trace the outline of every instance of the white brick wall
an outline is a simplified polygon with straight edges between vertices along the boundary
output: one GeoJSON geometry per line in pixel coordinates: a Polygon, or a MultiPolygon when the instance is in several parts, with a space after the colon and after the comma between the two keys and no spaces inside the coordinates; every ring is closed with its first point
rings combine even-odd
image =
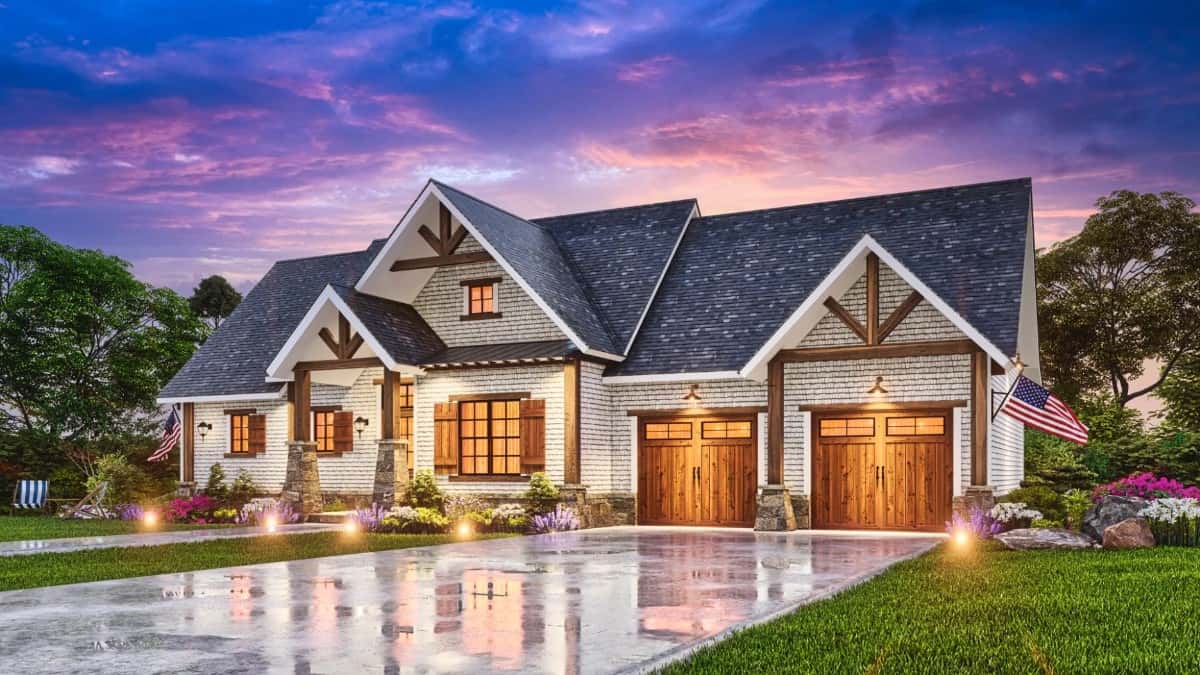
{"type": "MultiPolygon", "coordinates": [[[[566,339],[564,335],[543,311],[495,261],[439,268],[422,289],[412,305],[448,346],[476,345],[566,339]],[[482,278],[502,278],[497,287],[498,309],[502,318],[470,321],[460,320],[464,310],[462,281],[482,278]]],[[[469,235],[459,247],[458,252],[468,252],[482,250],[477,241],[469,235]]]]}
{"type": "MultiPolygon", "coordinates": [[[[221,462],[228,481],[232,481],[242,469],[249,471],[262,491],[267,493],[281,491],[286,473],[287,447],[287,403],[282,400],[275,402],[248,402],[204,403],[196,405],[196,422],[209,422],[214,429],[202,440],[196,435],[195,477],[201,488],[206,483],[211,464],[221,462]],[[229,421],[224,410],[254,408],[258,414],[266,414],[267,452],[251,457],[225,457],[229,447],[229,421]]],[[[317,383],[312,386],[312,406],[339,405],[345,410],[368,419],[370,423],[360,439],[356,433],[353,451],[339,457],[329,456],[320,457],[318,461],[322,490],[327,492],[368,493],[372,490],[380,424],[379,388],[371,383],[382,375],[381,369],[365,369],[350,388],[317,383]]]]}
{"type": "MultiPolygon", "coordinates": [[[[523,368],[514,367],[485,369],[469,369],[445,372],[435,372],[417,378],[414,390],[414,458],[416,469],[433,469],[434,446],[433,441],[434,424],[433,417],[434,404],[447,401],[451,395],[486,394],[516,392],[531,392],[532,398],[546,400],[546,472],[555,483],[562,483],[564,476],[564,381],[562,364],[523,368]]],[[[439,476],[449,492],[495,493],[506,492],[519,493],[527,489],[527,483],[479,482],[448,482],[446,478],[439,476]]]]}
{"type": "MultiPolygon", "coordinates": [[[[989,484],[995,487],[999,496],[1019,487],[1024,474],[1024,429],[1021,423],[1005,414],[996,415],[989,440],[989,484]]],[[[1001,375],[991,377],[993,391],[998,392],[994,397],[998,403],[1000,398],[999,394],[1007,391],[1009,385],[1006,377],[1001,375]]]]}

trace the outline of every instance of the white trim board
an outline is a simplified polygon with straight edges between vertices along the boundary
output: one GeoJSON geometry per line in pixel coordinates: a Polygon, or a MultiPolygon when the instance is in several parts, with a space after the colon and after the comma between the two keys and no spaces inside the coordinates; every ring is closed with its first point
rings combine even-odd
{"type": "Polygon", "coordinates": [[[714,371],[712,372],[682,373],[672,373],[637,375],[602,376],[601,380],[603,384],[613,385],[620,384],[655,383],[679,383],[721,380],[745,380],[737,371],[714,371]]]}
{"type": "Polygon", "coordinates": [[[286,391],[285,387],[276,392],[267,392],[244,394],[168,397],[155,399],[158,405],[171,405],[189,402],[195,403],[235,401],[261,401],[281,399],[286,391]]]}

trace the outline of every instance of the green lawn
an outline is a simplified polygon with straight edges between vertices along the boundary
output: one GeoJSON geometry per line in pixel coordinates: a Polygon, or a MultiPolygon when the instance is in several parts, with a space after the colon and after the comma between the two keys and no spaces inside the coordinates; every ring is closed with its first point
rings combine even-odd
{"type": "Polygon", "coordinates": [[[803,608],[772,623],[752,628],[701,652],[667,672],[944,673],[1169,673],[1200,672],[1200,549],[1164,548],[1124,552],[1014,552],[989,546],[966,554],[945,543],[926,556],[899,565],[873,580],[830,599],[803,608]]]}
{"type": "MultiPolygon", "coordinates": [[[[449,543],[460,540],[453,535],[350,534],[335,531],[292,535],[273,535],[182,544],[104,549],[66,553],[54,553],[0,557],[0,591],[242,565],[415,547],[449,543]]],[[[500,538],[512,534],[475,535],[476,539],[500,538]]]]}
{"type": "MultiPolygon", "coordinates": [[[[131,521],[65,519],[49,516],[0,516],[0,542],[36,539],[51,539],[75,537],[127,534],[147,531],[139,523],[131,521]]],[[[159,524],[154,531],[173,530],[182,530],[228,526],[159,524]]]]}

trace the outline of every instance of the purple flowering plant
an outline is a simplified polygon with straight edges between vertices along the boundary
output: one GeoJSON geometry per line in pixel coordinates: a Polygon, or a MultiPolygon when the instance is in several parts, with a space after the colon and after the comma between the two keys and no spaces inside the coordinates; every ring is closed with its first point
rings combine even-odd
{"type": "Polygon", "coordinates": [[[139,521],[143,518],[145,511],[143,507],[138,504],[127,503],[118,505],[115,510],[119,519],[123,521],[139,521]]]}
{"type": "Polygon", "coordinates": [[[388,514],[388,510],[380,505],[373,503],[370,507],[357,509],[352,517],[363,531],[370,532],[375,532],[379,530],[383,520],[388,514]]]}
{"type": "Polygon", "coordinates": [[[553,511],[535,516],[530,527],[534,533],[539,534],[576,530],[581,526],[575,513],[570,509],[560,504],[553,511]]]}
{"type": "Polygon", "coordinates": [[[301,514],[296,511],[290,502],[280,501],[267,504],[253,505],[248,503],[239,513],[235,522],[241,525],[253,525],[258,526],[265,525],[272,516],[277,524],[287,524],[299,522],[301,514]]]}
{"type": "Polygon", "coordinates": [[[1128,476],[1107,484],[1097,486],[1094,490],[1092,496],[1093,502],[1099,502],[1104,496],[1111,495],[1139,497],[1147,499],[1166,498],[1193,498],[1200,499],[1200,488],[1184,485],[1178,481],[1169,478],[1156,476],[1149,471],[1128,476]]]}
{"type": "Polygon", "coordinates": [[[989,512],[974,506],[969,511],[969,515],[965,518],[958,512],[953,512],[951,520],[946,523],[947,532],[952,535],[960,531],[965,531],[979,539],[989,539],[1003,530],[1003,523],[993,518],[989,512]]]}

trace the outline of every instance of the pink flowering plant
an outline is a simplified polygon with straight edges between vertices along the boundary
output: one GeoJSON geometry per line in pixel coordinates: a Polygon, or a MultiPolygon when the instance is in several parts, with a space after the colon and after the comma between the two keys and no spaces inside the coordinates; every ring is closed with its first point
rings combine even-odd
{"type": "Polygon", "coordinates": [[[178,498],[171,501],[166,514],[166,519],[171,522],[204,524],[210,522],[211,513],[217,506],[217,502],[207,495],[199,494],[189,498],[178,498]]]}
{"type": "Polygon", "coordinates": [[[1158,477],[1149,471],[1132,475],[1107,484],[1097,486],[1093,492],[1092,498],[1093,502],[1098,502],[1107,495],[1129,496],[1147,499],[1170,498],[1187,498],[1200,499],[1200,488],[1192,486],[1185,486],[1178,481],[1164,477],[1158,477]]]}

